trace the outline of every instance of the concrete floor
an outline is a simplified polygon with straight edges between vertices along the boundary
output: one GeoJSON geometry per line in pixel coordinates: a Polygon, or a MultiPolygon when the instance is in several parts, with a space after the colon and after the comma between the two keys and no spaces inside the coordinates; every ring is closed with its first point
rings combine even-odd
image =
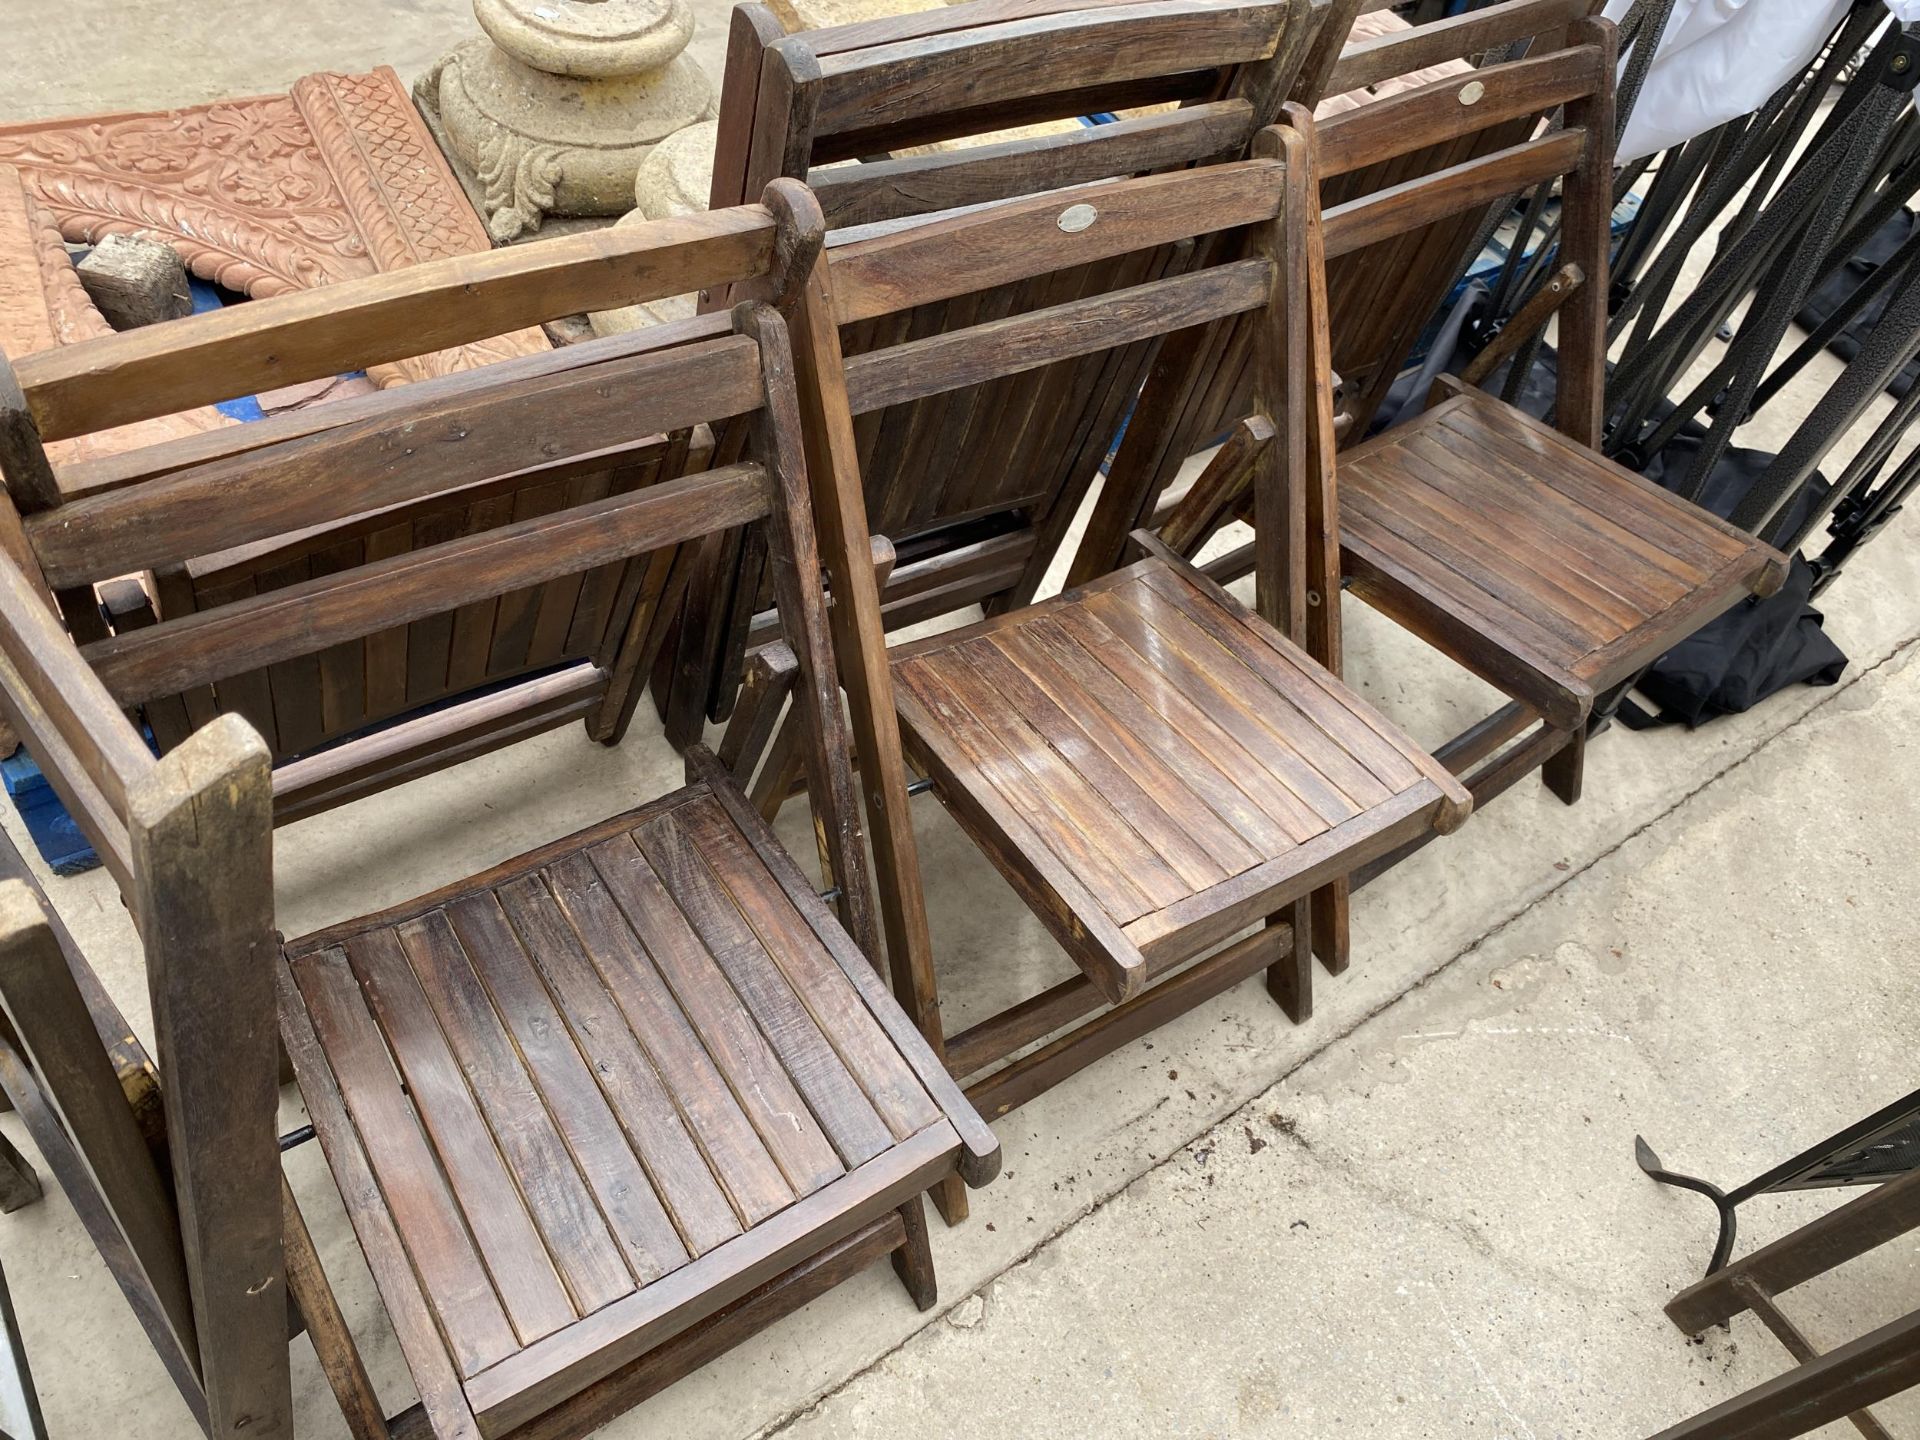
{"type": "MultiPolygon", "coordinates": [[[[1652,1186],[1632,1165],[1632,1136],[1643,1132],[1674,1165],[1733,1183],[1915,1087],[1917,900],[1909,839],[1920,826],[1920,522],[1908,514],[1864,552],[1826,601],[1830,630],[1855,661],[1838,688],[1798,691],[1696,733],[1609,734],[1593,748],[1586,802],[1570,811],[1527,783],[1356,899],[1354,970],[1320,986],[1314,1022],[1294,1029],[1253,982],[1104,1061],[1000,1123],[1006,1169],[963,1227],[934,1234],[942,1306],[922,1316],[880,1266],[607,1428],[613,1437],[942,1434],[1604,1437],[1644,1435],[1781,1370],[1785,1354],[1753,1321],[1696,1345],[1670,1328],[1659,1306],[1703,1264],[1713,1233],[1705,1203],[1652,1186]]],[[[392,63],[408,78],[473,28],[463,0],[268,6],[228,0],[80,0],[55,8],[10,0],[3,119],[165,104],[273,89],[312,69],[392,63]]],[[[280,924],[291,935],[422,892],[679,783],[678,762],[645,733],[609,753],[570,729],[281,832],[275,847],[280,924]]],[[[0,1247],[53,1436],[187,1437],[195,1431],[62,1195],[0,1221],[0,1247]]],[[[950,1026],[958,1027],[1067,972],[1068,961],[929,798],[916,811],[950,1026]]],[[[1348,604],[1350,675],[1389,716],[1433,744],[1490,707],[1486,689],[1360,607],[1348,604]]],[[[288,1170],[389,1408],[411,1400],[406,1373],[320,1155],[303,1147],[288,1170]]],[[[1831,1345],[1915,1304],[1920,1250],[1909,1241],[1791,1295],[1787,1304],[1818,1341],[1831,1345]]],[[[146,1014],[137,950],[112,885],[100,874],[46,882],[53,900],[140,1030],[146,1014]]],[[[345,1434],[306,1341],[293,1356],[301,1436],[345,1434]]],[[[1758,1245],[1834,1202],[1814,1194],[1743,1211],[1743,1244],[1758,1245]]],[[[1775,450],[1804,408],[1788,396],[1741,437],[1775,450]]],[[[718,3],[701,3],[698,45],[711,68],[725,24],[718,3]]],[[[1920,1404],[1884,1412],[1920,1435],[1920,1404]]],[[[15,1116],[0,1129],[32,1153],[15,1116]]]]}

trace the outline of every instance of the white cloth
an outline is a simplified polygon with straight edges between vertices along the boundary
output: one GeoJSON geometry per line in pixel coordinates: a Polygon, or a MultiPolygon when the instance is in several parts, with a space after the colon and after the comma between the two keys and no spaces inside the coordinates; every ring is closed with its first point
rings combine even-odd
{"type": "MultiPolygon", "coordinates": [[[[1851,0],[1678,0],[1615,157],[1621,164],[1672,146],[1760,107],[1779,87],[1808,65],[1848,7],[1851,0]]],[[[1616,21],[1624,17],[1633,0],[1610,0],[1603,14],[1616,21]]],[[[1920,12],[1920,0],[1887,0],[1893,9],[1920,12]]]]}

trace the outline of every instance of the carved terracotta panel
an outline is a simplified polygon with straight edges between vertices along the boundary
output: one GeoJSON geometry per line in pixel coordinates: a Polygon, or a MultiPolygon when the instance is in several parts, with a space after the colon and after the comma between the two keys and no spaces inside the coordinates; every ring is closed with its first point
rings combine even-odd
{"type": "MultiPolygon", "coordinates": [[[[0,350],[14,357],[110,333],[111,329],[87,295],[70,260],[54,215],[25,190],[17,171],[0,164],[0,350]]],[[[56,466],[97,455],[110,454],[217,427],[226,421],[216,410],[201,409],[49,445],[48,452],[56,466]]]]}
{"type": "MultiPolygon", "coordinates": [[[[112,232],[152,233],[174,245],[197,276],[263,298],[490,247],[490,238],[390,67],[364,75],[321,73],[304,77],[286,94],[224,101],[179,110],[0,126],[0,163],[17,167],[29,195],[53,215],[67,241],[89,244],[112,232]]],[[[524,330],[479,344],[370,369],[373,380],[384,385],[433,376],[548,347],[540,330],[524,330]]]]}

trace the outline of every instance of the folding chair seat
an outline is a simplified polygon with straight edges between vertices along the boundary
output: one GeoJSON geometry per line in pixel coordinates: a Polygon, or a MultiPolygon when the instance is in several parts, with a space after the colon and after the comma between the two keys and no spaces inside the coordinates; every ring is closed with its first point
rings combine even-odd
{"type": "MultiPolygon", "coordinates": [[[[804,179],[814,188],[829,230],[847,232],[1081,183],[1243,156],[1253,135],[1278,115],[1333,8],[1327,0],[1178,0],[1170,5],[1084,0],[981,0],[788,35],[770,8],[750,2],[733,9],[710,202],[716,208],[754,197],[776,176],[804,179]],[[1146,106],[1109,124],[1085,125],[1078,117],[1146,106]]],[[[1058,364],[1015,383],[861,412],[858,425],[869,525],[897,545],[900,561],[885,585],[883,620],[891,630],[976,603],[1017,605],[1032,598],[1124,419],[1156,348],[1145,342],[1058,364]]],[[[993,287],[849,328],[842,341],[850,357],[955,324],[980,323],[1076,293],[1175,273],[1190,261],[1186,248],[1109,257],[1083,275],[1054,276],[1044,297],[1028,286],[993,287]]],[[[701,695],[676,698],[669,734],[688,737],[699,712],[723,719],[740,683],[744,653],[766,635],[768,599],[749,548],[728,606],[690,616],[683,665],[700,676],[701,695]]]]}
{"type": "Polygon", "coordinates": [[[1581,726],[1596,695],[1627,679],[1740,597],[1777,590],[1785,575],[1785,559],[1763,543],[1482,391],[1464,389],[1419,416],[1345,453],[1339,467],[1343,564],[1356,594],[1481,672],[1559,727],[1581,726]]]}
{"type": "MultiPolygon", "coordinates": [[[[484,1434],[509,1433],[815,1254],[868,1230],[895,1239],[900,1208],[960,1166],[978,1180],[993,1167],[983,1130],[850,938],[724,772],[697,751],[690,786],[448,889],[289,943],[281,998],[289,1049],[315,1124],[416,1374],[441,1366],[484,1434]]],[[[932,1303],[931,1274],[913,1274],[917,1300],[932,1303]]]]}
{"type": "MultiPolygon", "coordinates": [[[[908,754],[933,778],[957,817],[1113,1003],[1125,1002],[1162,974],[1329,880],[1417,836],[1454,829],[1467,814],[1468,798],[1449,774],[1378,717],[1366,703],[1245,606],[1178,559],[1154,555],[1059,597],[894,650],[896,697],[908,754]]],[[[1268,934],[1247,955],[1279,959],[1268,934]]]]}
{"type": "MultiPolygon", "coordinates": [[[[786,323],[759,299],[724,312],[373,396],[343,431],[271,439],[250,453],[254,484],[134,488],[112,547],[33,546],[16,510],[0,495],[0,702],[119,883],[141,932],[159,1040],[166,1147],[150,1151],[99,1038],[128,1033],[32,900],[0,884],[0,1076],[31,1122],[196,1418],[216,1436],[292,1435],[286,1346],[290,1292],[356,1437],[580,1435],[885,1254],[922,1308],[936,1298],[921,1193],[937,1183],[985,1184],[998,1167],[998,1144],[873,969],[881,955],[822,576],[870,564],[866,531],[836,518],[823,553],[815,531],[786,323]],[[269,747],[237,714],[219,714],[156,760],[125,713],[136,702],[323,654],[372,634],[610,566],[664,605],[691,581],[677,558],[706,537],[747,525],[765,535],[831,908],[710,755],[690,747],[686,786],[447,888],[283,945],[274,928],[269,747]],[[664,431],[720,421],[729,428],[725,464],[363,563],[77,647],[56,616],[42,558],[78,587],[129,546],[177,557],[215,533],[236,546],[284,536],[290,512],[312,525],[461,492],[522,444],[561,464],[664,431]],[[279,1169],[277,1030],[421,1400],[391,1421],[372,1387],[279,1169]]],[[[454,260],[80,345],[22,364],[19,405],[0,409],[11,435],[117,409],[123,419],[227,397],[246,358],[279,357],[300,378],[533,323],[576,307],[736,284],[777,292],[809,272],[823,234],[782,181],[764,204],[454,260]]],[[[859,722],[865,735],[893,727],[891,708],[859,722]]],[[[832,622],[860,642],[861,616],[832,622]]]]}
{"type": "MultiPolygon", "coordinates": [[[[1572,804],[1581,792],[1586,736],[1643,666],[1748,594],[1768,595],[1784,581],[1786,561],[1775,550],[1601,456],[1615,55],[1613,25],[1560,9],[1565,44],[1339,114],[1313,127],[1322,188],[1328,307],[1337,329],[1344,315],[1367,353],[1363,424],[1412,340],[1404,323],[1387,337],[1368,315],[1384,292],[1430,316],[1448,283],[1437,274],[1409,279],[1402,260],[1415,245],[1457,254],[1457,242],[1529,187],[1559,182],[1558,269],[1459,379],[1442,375],[1424,412],[1338,455],[1340,566],[1353,592],[1510,697],[1512,702],[1436,750],[1482,804],[1537,767],[1555,794],[1572,804]],[[1550,426],[1474,387],[1558,314],[1558,392],[1550,426]]],[[[1181,499],[1168,523],[1182,553],[1195,554],[1225,515],[1252,515],[1243,480],[1181,499]]],[[[1222,579],[1251,567],[1257,542],[1207,564],[1222,579]]]]}

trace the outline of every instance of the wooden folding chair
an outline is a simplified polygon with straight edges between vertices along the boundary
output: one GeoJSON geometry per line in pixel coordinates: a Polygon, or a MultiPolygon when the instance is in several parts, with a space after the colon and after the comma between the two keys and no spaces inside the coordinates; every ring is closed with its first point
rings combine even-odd
{"type": "MultiPolygon", "coordinates": [[[[1329,11],[1329,0],[979,0],[929,11],[790,35],[764,5],[736,6],[723,85],[712,204],[738,204],[779,175],[805,179],[815,188],[829,229],[853,232],[923,214],[1090,181],[1243,156],[1251,136],[1279,112],[1329,11]],[[1113,123],[1083,124],[1079,117],[1127,111],[1113,123]]],[[[1155,348],[1146,342],[1086,359],[1064,362],[1016,382],[863,414],[858,431],[870,524],[898,550],[883,602],[889,628],[978,602],[1018,605],[1031,598],[1122,423],[1155,348]]],[[[1109,259],[1085,275],[1054,276],[1044,298],[1027,286],[981,287],[963,297],[851,327],[842,342],[850,356],[1110,286],[1176,273],[1190,261],[1183,247],[1109,259]]],[[[689,737],[700,710],[722,719],[740,682],[743,654],[768,632],[768,597],[752,552],[717,563],[739,578],[729,605],[689,617],[683,669],[705,679],[669,721],[670,735],[689,737]]]]}
{"type": "MultiPolygon", "coordinates": [[[[1340,564],[1352,591],[1512,698],[1509,704],[1436,751],[1482,804],[1543,763],[1548,784],[1569,805],[1578,799],[1590,714],[1604,715],[1632,677],[1671,646],[1745,597],[1772,593],[1784,579],[1787,562],[1772,548],[1599,455],[1609,239],[1614,31],[1607,21],[1581,20],[1563,51],[1487,69],[1335,117],[1318,126],[1317,148],[1328,188],[1359,172],[1382,174],[1411,154],[1431,165],[1457,147],[1480,153],[1468,162],[1402,171],[1398,182],[1326,208],[1323,228],[1330,287],[1340,263],[1356,278],[1360,257],[1379,252],[1388,266],[1401,238],[1472,215],[1541,181],[1561,177],[1560,273],[1537,311],[1474,368],[1479,376],[1558,308],[1559,388],[1553,427],[1450,377],[1443,377],[1426,413],[1344,451],[1338,465],[1340,564]],[[1479,135],[1562,106],[1566,124],[1488,152],[1479,135]]],[[[1181,533],[1199,543],[1230,506],[1228,486],[1202,500],[1212,517],[1184,516],[1181,533]]],[[[1208,565],[1211,574],[1245,571],[1249,550],[1208,565]]]]}
{"type": "MultiPolygon", "coordinates": [[[[34,537],[0,505],[0,703],[120,881],[147,951],[170,1171],[155,1165],[97,1031],[109,1028],[30,890],[0,884],[0,1076],[47,1148],[187,1401],[211,1436],[290,1436],[284,1274],[356,1435],[578,1435],[885,1253],[921,1306],[935,1299],[920,1193],[951,1175],[984,1184],[998,1167],[998,1145],[871,968],[879,950],[800,438],[786,325],[764,301],[729,312],[572,348],[538,370],[480,371],[452,393],[420,385],[383,394],[355,428],[254,450],[251,486],[134,490],[110,559],[34,537]],[[689,751],[687,786],[453,886],[284,944],[273,929],[269,752],[238,715],[219,715],[156,761],[121,707],[329,650],[365,635],[746,525],[765,525],[785,642],[797,659],[817,836],[840,920],[705,750],[689,751]],[[41,560],[76,583],[219,537],[235,545],[315,524],[456,489],[523,443],[558,461],[711,420],[735,422],[741,452],[721,467],[360,566],[77,648],[54,614],[41,560]],[[421,1397],[391,1424],[365,1376],[277,1170],[277,1028],[421,1397]]],[[[782,283],[819,245],[755,206],[447,263],[72,347],[58,373],[28,373],[25,398],[48,429],[118,403],[100,376],[169,404],[217,390],[249,360],[321,373],[426,338],[436,347],[567,312],[615,287],[640,300],[708,286],[782,283]]],[[[847,543],[870,574],[866,536],[836,522],[827,549],[847,543]]]]}
{"type": "MultiPolygon", "coordinates": [[[[1250,311],[1268,314],[1258,419],[1281,424],[1287,440],[1260,449],[1254,493],[1267,527],[1256,615],[1144,534],[1148,557],[1079,590],[885,653],[872,645],[843,657],[850,692],[879,693],[891,668],[906,751],[946,806],[1085,972],[945,1041],[947,1061],[984,1113],[1002,1114],[1126,1041],[1258,970],[1297,1020],[1310,1012],[1308,892],[1376,855],[1463,819],[1470,801],[1460,786],[1305,653],[1309,614],[1325,593],[1330,549],[1315,542],[1310,516],[1324,509],[1329,441],[1306,442],[1331,422],[1327,387],[1308,383],[1313,310],[1297,300],[1310,238],[1310,167],[1298,132],[1275,129],[1260,139],[1267,158],[1069,190],[959,213],[837,248],[817,266],[796,310],[810,471],[849,508],[860,489],[856,416],[967,387],[993,388],[1058,363],[1250,311]],[[966,289],[1028,283],[1043,298],[1052,273],[1090,274],[1103,261],[1246,226],[1260,236],[1256,256],[1176,276],[1099,290],[847,357],[837,343],[843,328],[950,299],[966,289]],[[996,1063],[1095,1010],[1103,1013],[996,1070],[996,1063]]],[[[857,736],[885,898],[889,852],[907,842],[906,777],[895,756],[857,736]]],[[[941,1033],[931,964],[910,966],[911,1006],[932,1039],[941,1033]]],[[[856,525],[858,514],[821,505],[825,527],[856,525]]],[[[878,605],[871,574],[848,610],[878,605]]]]}
{"type": "MultiPolygon", "coordinates": [[[[444,424],[435,419],[434,445],[378,451],[383,396],[364,397],[55,466],[44,445],[169,412],[185,393],[267,390],[312,373],[313,365],[256,349],[232,355],[219,373],[151,387],[145,378],[174,333],[168,330],[139,350],[116,351],[104,364],[144,368],[96,375],[63,413],[53,416],[31,398],[74,371],[60,349],[20,359],[18,388],[0,376],[0,467],[58,597],[70,630],[82,644],[320,581],[334,574],[646,487],[704,467],[711,442],[704,428],[628,438],[597,454],[556,458],[538,426],[501,438],[492,471],[474,469],[465,485],[394,501],[370,484],[358,514],[334,506],[334,476],[315,473],[309,457],[335,457],[340,443],[358,436],[352,463],[370,473],[400,466],[418,475],[446,451],[444,424]],[[156,547],[151,519],[197,495],[256,492],[264,485],[280,498],[284,528],[238,543],[233,522],[156,547]],[[262,454],[284,457],[284,470],[263,479],[262,454]]],[[[327,650],[141,701],[139,719],[163,754],[219,713],[239,713],[266,741],[276,763],[276,818],[281,824],[579,718],[594,738],[614,744],[624,732],[646,678],[642,661],[667,566],[653,568],[617,564],[562,574],[519,591],[371,633],[327,650]]],[[[419,399],[454,408],[509,386],[538,384],[572,365],[564,351],[428,381],[419,399]]],[[[566,242],[578,260],[601,255],[612,266],[604,282],[580,281],[581,303],[617,303],[630,292],[620,241],[585,235],[566,242]]],[[[368,351],[411,355],[426,341],[400,334],[368,338],[368,351]]]]}

